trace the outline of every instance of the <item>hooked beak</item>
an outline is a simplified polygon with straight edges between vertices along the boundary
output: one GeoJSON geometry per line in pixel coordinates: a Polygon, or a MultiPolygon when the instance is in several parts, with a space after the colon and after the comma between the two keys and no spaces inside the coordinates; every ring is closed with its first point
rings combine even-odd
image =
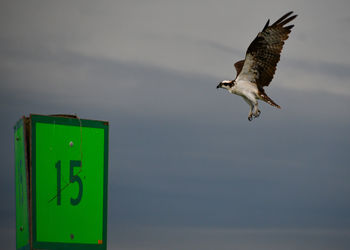
{"type": "Polygon", "coordinates": [[[219,89],[217,88],[221,88],[222,84],[222,82],[220,82],[217,86],[216,88],[219,89]]]}

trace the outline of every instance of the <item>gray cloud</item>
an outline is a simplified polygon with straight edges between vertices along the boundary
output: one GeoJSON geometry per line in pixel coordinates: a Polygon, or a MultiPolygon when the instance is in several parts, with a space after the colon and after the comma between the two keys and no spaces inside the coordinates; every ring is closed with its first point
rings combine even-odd
{"type": "MultiPolygon", "coordinates": [[[[303,71],[308,74],[320,74],[329,77],[335,78],[342,82],[350,77],[350,66],[349,64],[341,63],[334,63],[323,61],[313,61],[293,60],[289,59],[287,63],[286,64],[298,70],[299,71],[303,71]]],[[[347,88],[350,89],[350,86],[348,82],[344,82],[347,84],[347,88]]]]}
{"type": "MultiPolygon", "coordinates": [[[[132,228],[128,227],[116,231],[118,244],[110,244],[111,248],[121,247],[124,249],[140,249],[144,250],[159,249],[202,249],[206,250],[218,248],[223,250],[236,249],[240,249],[244,250],[255,249],[270,250],[287,249],[331,249],[337,246],[347,246],[349,243],[349,231],[326,231],[314,229],[308,230],[284,230],[278,229],[256,230],[240,230],[217,228],[208,229],[196,228],[188,228],[146,227],[140,227],[132,228]],[[132,235],[143,240],[135,242],[134,238],[129,236],[132,235]]],[[[339,249],[346,249],[346,247],[339,247],[339,249]]]]}

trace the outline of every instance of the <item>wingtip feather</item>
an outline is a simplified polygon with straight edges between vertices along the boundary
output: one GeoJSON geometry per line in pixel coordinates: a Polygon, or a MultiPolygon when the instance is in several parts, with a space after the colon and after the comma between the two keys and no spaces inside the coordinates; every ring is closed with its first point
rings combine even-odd
{"type": "Polygon", "coordinates": [[[263,29],[263,31],[266,30],[267,27],[268,29],[270,20],[269,18],[263,29]]]}
{"type": "Polygon", "coordinates": [[[271,25],[272,26],[279,25],[279,23],[286,19],[288,17],[294,12],[292,11],[289,12],[284,15],[271,25]]]}
{"type": "Polygon", "coordinates": [[[284,20],[277,25],[283,26],[288,23],[295,19],[297,16],[298,15],[293,15],[295,16],[292,16],[284,20]]]}
{"type": "Polygon", "coordinates": [[[290,31],[294,26],[295,25],[290,25],[285,27],[284,28],[290,31]]]}

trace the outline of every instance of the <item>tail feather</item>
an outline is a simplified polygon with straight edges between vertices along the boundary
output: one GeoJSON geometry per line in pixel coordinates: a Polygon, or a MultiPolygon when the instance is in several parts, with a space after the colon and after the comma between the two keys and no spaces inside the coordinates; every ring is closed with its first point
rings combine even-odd
{"type": "Polygon", "coordinates": [[[271,98],[266,95],[266,93],[263,93],[259,92],[259,95],[262,100],[266,102],[272,106],[273,106],[280,109],[282,108],[271,99],[271,98]]]}

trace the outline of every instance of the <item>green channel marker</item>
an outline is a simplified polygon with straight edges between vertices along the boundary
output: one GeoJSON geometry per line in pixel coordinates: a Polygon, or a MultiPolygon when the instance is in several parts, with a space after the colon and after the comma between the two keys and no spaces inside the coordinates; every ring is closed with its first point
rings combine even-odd
{"type": "Polygon", "coordinates": [[[29,236],[28,199],[27,180],[27,176],[26,169],[27,171],[26,159],[25,155],[26,145],[24,129],[24,125],[23,118],[17,122],[14,128],[15,162],[15,176],[16,210],[16,250],[25,250],[29,249],[29,236]]]}
{"type": "Polygon", "coordinates": [[[84,250],[106,249],[107,209],[108,151],[108,122],[85,120],[71,118],[31,115],[32,175],[33,249],[48,249],[57,250],[61,249],[84,250]]]}

